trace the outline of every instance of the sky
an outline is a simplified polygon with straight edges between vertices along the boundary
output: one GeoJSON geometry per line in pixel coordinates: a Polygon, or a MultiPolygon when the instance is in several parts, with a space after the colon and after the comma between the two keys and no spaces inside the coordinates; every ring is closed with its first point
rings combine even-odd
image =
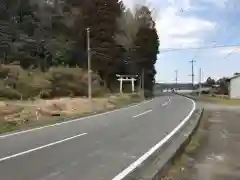
{"type": "Polygon", "coordinates": [[[204,81],[209,77],[216,79],[223,77],[231,77],[236,72],[240,72],[240,47],[229,47],[199,50],[191,50],[187,48],[209,47],[223,45],[240,44],[240,22],[237,17],[240,17],[240,5],[239,0],[123,0],[127,7],[133,7],[136,3],[148,5],[153,12],[154,18],[156,22],[156,26],[160,39],[160,53],[156,65],[157,74],[156,77],[156,81],[160,83],[171,83],[175,82],[175,70],[178,70],[178,82],[191,82],[191,64],[190,62],[193,58],[196,62],[194,64],[194,71],[195,75],[194,82],[197,83],[200,81],[200,67],[202,71],[201,79],[204,81]],[[188,50],[180,51],[175,51],[165,52],[168,48],[173,49],[186,48],[188,50]]]}

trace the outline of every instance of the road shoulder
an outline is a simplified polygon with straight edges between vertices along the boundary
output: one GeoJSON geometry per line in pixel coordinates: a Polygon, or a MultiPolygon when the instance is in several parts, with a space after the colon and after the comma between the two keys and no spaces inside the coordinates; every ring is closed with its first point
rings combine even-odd
{"type": "Polygon", "coordinates": [[[163,179],[193,180],[216,180],[223,179],[234,180],[240,179],[240,175],[239,171],[240,165],[240,157],[239,153],[240,145],[240,133],[239,131],[240,123],[239,119],[240,115],[240,111],[237,109],[225,108],[227,109],[214,107],[206,109],[204,117],[202,124],[192,139],[190,144],[186,148],[182,154],[174,160],[174,164],[163,179]]]}

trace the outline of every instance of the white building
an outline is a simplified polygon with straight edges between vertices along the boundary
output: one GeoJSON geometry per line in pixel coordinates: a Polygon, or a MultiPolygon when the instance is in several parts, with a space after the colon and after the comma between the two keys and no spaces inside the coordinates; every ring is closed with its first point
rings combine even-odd
{"type": "Polygon", "coordinates": [[[230,82],[229,87],[229,98],[234,99],[240,99],[240,75],[237,75],[229,79],[230,82]]]}

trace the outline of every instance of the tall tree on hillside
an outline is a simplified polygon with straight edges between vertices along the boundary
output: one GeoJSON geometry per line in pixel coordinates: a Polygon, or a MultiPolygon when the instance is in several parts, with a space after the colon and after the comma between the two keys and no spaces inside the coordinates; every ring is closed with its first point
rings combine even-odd
{"type": "Polygon", "coordinates": [[[136,19],[135,16],[130,9],[127,9],[121,12],[121,16],[117,19],[118,28],[115,35],[115,41],[116,43],[124,48],[124,53],[122,56],[122,63],[124,67],[125,70],[124,71],[125,74],[131,73],[132,65],[133,64],[129,64],[131,56],[132,50],[136,36],[137,33],[139,28],[139,23],[136,19]]]}
{"type": "Polygon", "coordinates": [[[117,21],[118,23],[118,29],[115,36],[116,43],[121,45],[127,50],[129,50],[132,46],[139,28],[139,26],[138,22],[135,18],[134,14],[132,13],[130,9],[125,10],[127,11],[122,12],[120,17],[119,17],[117,21]]]}
{"type": "Polygon", "coordinates": [[[90,1],[85,1],[83,10],[84,22],[84,27],[89,27],[91,31],[90,34],[91,42],[91,46],[93,54],[92,59],[92,63],[93,69],[97,71],[101,77],[105,81],[105,85],[109,86],[109,82],[111,81],[111,78],[115,78],[115,74],[117,70],[117,62],[118,60],[116,56],[118,50],[115,43],[114,38],[115,33],[117,29],[117,19],[120,15],[121,11],[121,7],[118,0],[94,0],[90,1]]]}
{"type": "Polygon", "coordinates": [[[11,49],[12,43],[15,39],[15,30],[14,26],[15,22],[14,19],[16,10],[18,6],[16,0],[2,0],[0,3],[0,18],[1,16],[0,23],[0,55],[1,65],[3,62],[4,64],[7,57],[7,55],[10,51],[11,49]]]}
{"type": "Polygon", "coordinates": [[[145,86],[144,88],[148,91],[145,92],[149,92],[149,95],[152,95],[152,91],[155,83],[155,73],[156,75],[155,65],[159,51],[159,40],[158,36],[153,19],[151,17],[151,13],[149,9],[147,7],[143,6],[136,13],[136,17],[137,19],[140,23],[140,27],[135,39],[132,57],[131,60],[135,66],[133,70],[135,73],[139,73],[139,74],[143,71],[144,71],[145,83],[144,82],[145,86]]]}

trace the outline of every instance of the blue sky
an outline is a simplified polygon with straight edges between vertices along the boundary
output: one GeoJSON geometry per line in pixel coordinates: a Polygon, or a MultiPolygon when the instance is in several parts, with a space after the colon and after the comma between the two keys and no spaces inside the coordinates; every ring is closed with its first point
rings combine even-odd
{"type": "Polygon", "coordinates": [[[189,75],[191,72],[191,65],[189,62],[194,56],[196,61],[194,68],[196,74],[195,83],[197,83],[199,79],[199,69],[201,68],[203,73],[201,78],[204,80],[210,76],[216,79],[224,76],[228,77],[232,76],[234,72],[240,72],[240,48],[230,47],[202,50],[193,50],[169,52],[164,52],[164,49],[169,48],[183,48],[209,46],[231,44],[240,44],[240,22],[237,17],[240,17],[240,7],[239,0],[125,0],[126,6],[132,6],[137,3],[146,4],[153,10],[156,23],[156,27],[158,31],[160,39],[160,52],[156,66],[157,73],[156,78],[157,82],[174,82],[176,69],[179,71],[178,76],[179,82],[191,82],[191,78],[189,75]],[[236,51],[229,56],[226,56],[234,50],[236,51]]]}

